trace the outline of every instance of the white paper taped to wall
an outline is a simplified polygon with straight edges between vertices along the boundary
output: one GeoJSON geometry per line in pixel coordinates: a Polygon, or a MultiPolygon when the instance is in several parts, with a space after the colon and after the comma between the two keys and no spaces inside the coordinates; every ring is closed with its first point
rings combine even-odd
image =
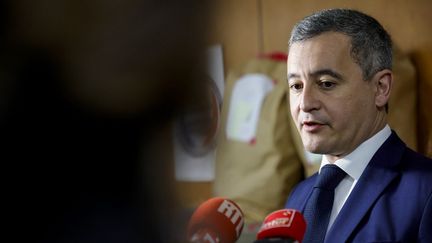
{"type": "Polygon", "coordinates": [[[207,57],[207,73],[208,77],[203,78],[203,82],[207,82],[208,86],[208,90],[203,90],[203,92],[209,92],[209,98],[208,109],[198,113],[186,114],[177,121],[173,132],[174,142],[175,172],[176,179],[182,181],[209,181],[213,180],[215,175],[214,168],[216,139],[220,123],[220,110],[223,98],[224,84],[224,75],[222,49],[221,45],[215,45],[208,48],[206,53],[207,57]]]}
{"type": "Polygon", "coordinates": [[[256,73],[258,74],[248,74],[241,77],[236,83],[232,92],[228,115],[226,133],[228,139],[249,143],[256,138],[256,131],[259,119],[260,111],[264,100],[267,94],[272,90],[274,85],[271,79],[267,75],[256,73]]]}

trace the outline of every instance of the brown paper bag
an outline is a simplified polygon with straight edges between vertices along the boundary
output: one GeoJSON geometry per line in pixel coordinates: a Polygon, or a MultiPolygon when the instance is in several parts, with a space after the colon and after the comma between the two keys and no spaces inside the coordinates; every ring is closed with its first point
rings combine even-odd
{"type": "Polygon", "coordinates": [[[291,189],[296,184],[303,178],[303,173],[300,156],[293,141],[291,119],[288,106],[288,90],[286,82],[286,62],[266,59],[257,59],[249,61],[240,71],[230,73],[227,79],[225,91],[225,99],[222,109],[222,123],[216,158],[216,177],[214,183],[214,195],[227,197],[238,203],[245,215],[246,222],[261,222],[267,214],[283,207],[291,189]],[[251,143],[241,142],[227,139],[226,133],[227,117],[233,86],[242,75],[251,73],[260,73],[268,76],[276,83],[273,89],[266,97],[261,108],[260,117],[256,131],[256,140],[251,143]]]}

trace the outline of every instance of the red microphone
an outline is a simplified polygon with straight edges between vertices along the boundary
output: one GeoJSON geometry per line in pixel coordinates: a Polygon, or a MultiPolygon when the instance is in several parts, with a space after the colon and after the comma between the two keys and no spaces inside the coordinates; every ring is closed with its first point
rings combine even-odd
{"type": "Polygon", "coordinates": [[[234,243],[239,237],[244,225],[243,213],[236,203],[228,199],[217,197],[208,200],[200,205],[193,214],[189,222],[188,229],[188,238],[190,242],[197,243],[234,243]]]}
{"type": "Polygon", "coordinates": [[[263,223],[257,235],[257,241],[254,243],[269,242],[283,242],[297,242],[301,243],[304,237],[305,232],[306,228],[306,222],[303,216],[299,211],[292,209],[283,209],[271,213],[265,218],[263,223]]]}

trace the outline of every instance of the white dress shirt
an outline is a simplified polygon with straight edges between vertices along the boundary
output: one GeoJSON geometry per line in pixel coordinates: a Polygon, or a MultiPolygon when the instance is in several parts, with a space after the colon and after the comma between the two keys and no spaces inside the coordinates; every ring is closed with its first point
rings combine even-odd
{"type": "MultiPolygon", "coordinates": [[[[357,182],[368,164],[376,152],[391,134],[391,129],[387,124],[383,129],[361,144],[352,152],[343,158],[337,160],[333,163],[346,172],[347,176],[342,180],[335,190],[335,196],[331,214],[327,231],[330,229],[336,218],[357,182]]],[[[322,158],[320,169],[325,165],[330,163],[324,155],[322,158]]]]}

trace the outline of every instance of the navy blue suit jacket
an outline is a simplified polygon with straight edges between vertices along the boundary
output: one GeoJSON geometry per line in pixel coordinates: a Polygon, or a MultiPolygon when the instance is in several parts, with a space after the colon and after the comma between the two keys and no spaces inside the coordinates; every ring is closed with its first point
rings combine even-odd
{"type": "MultiPolygon", "coordinates": [[[[393,131],[390,136],[375,154],[366,168],[326,236],[325,243],[351,242],[432,242],[432,160],[425,157],[409,149],[393,131]]],[[[303,212],[306,203],[311,194],[317,175],[315,174],[298,185],[292,192],[286,204],[286,208],[293,208],[303,212]]]]}

